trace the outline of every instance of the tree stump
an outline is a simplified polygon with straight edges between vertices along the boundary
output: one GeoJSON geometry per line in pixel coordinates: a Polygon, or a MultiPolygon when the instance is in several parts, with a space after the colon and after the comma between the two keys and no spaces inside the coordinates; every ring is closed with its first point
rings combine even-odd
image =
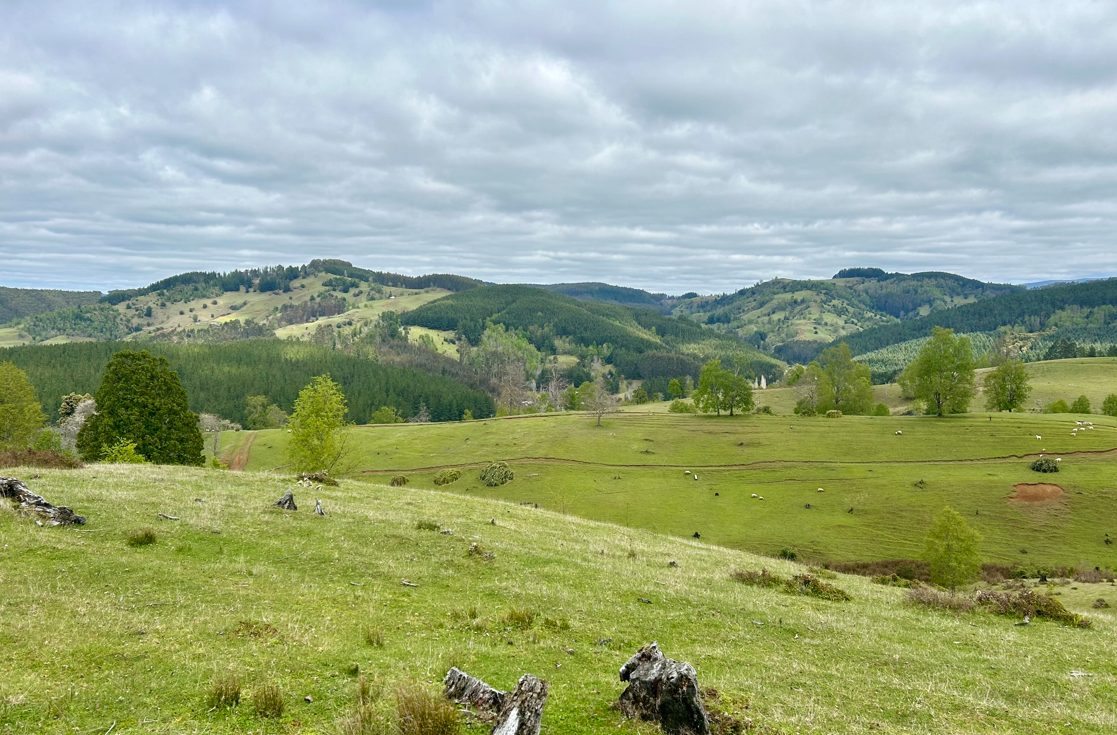
{"type": "Polygon", "coordinates": [[[292,491],[288,490],[284,495],[284,496],[274,503],[273,506],[286,510],[297,511],[297,507],[294,500],[292,491]]]}
{"type": "Polygon", "coordinates": [[[316,499],[316,505],[314,511],[315,514],[321,516],[325,516],[326,514],[324,510],[320,499],[316,499]]]}
{"type": "Polygon", "coordinates": [[[537,678],[529,674],[522,676],[513,691],[509,693],[496,690],[481,680],[464,673],[454,667],[444,677],[445,696],[453,701],[473,707],[482,719],[496,723],[491,731],[492,735],[539,735],[543,712],[549,692],[549,682],[537,678]]]}
{"type": "Polygon", "coordinates": [[[620,681],[630,683],[617,702],[625,717],[659,722],[662,730],[670,735],[709,735],[709,721],[700,699],[696,672],[690,664],[666,658],[654,642],[640,649],[619,671],[620,681]]]}
{"type": "Polygon", "coordinates": [[[82,525],[86,524],[86,518],[75,513],[70,508],[62,506],[53,506],[42,497],[30,491],[23,482],[17,478],[7,477],[0,477],[0,497],[15,500],[20,513],[29,516],[36,516],[53,526],[82,525]]]}

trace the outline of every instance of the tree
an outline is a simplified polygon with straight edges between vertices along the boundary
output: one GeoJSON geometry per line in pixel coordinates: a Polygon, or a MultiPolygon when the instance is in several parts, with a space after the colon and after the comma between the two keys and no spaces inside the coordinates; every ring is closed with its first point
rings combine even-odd
{"type": "Polygon", "coordinates": [[[874,400],[870,368],[866,364],[854,362],[849,346],[844,342],[834,347],[824,350],[819,359],[819,366],[826,379],[820,383],[822,400],[818,410],[840,410],[843,414],[862,415],[869,413],[873,406],[874,400]]]}
{"type": "Polygon", "coordinates": [[[1102,412],[1104,415],[1117,417],[1117,394],[1109,394],[1104,400],[1102,406],[1102,412]]]}
{"type": "Polygon", "coordinates": [[[258,430],[279,428],[287,424],[288,419],[287,414],[275,404],[269,404],[267,397],[262,395],[246,397],[246,424],[249,429],[258,430]]]}
{"type": "Polygon", "coordinates": [[[11,362],[2,362],[0,366],[0,451],[11,449],[21,450],[30,446],[36,433],[43,424],[45,419],[34,388],[28,379],[26,373],[11,362]]]}
{"type": "Polygon", "coordinates": [[[731,416],[738,410],[745,412],[751,410],[754,404],[751,384],[742,376],[728,370],[722,369],[720,360],[711,360],[704,365],[700,373],[699,384],[693,395],[695,405],[704,412],[716,412],[719,417],[722,411],[728,411],[731,416]]]}
{"type": "Polygon", "coordinates": [[[934,520],[926,539],[924,557],[930,566],[930,575],[932,583],[954,590],[959,586],[976,580],[981,570],[979,550],[981,536],[969,526],[960,515],[949,507],[945,507],[934,520]]]}
{"type": "Polygon", "coordinates": [[[673,399],[678,399],[684,397],[683,389],[679,380],[676,378],[671,380],[668,386],[668,394],[673,399]]]}
{"type": "Polygon", "coordinates": [[[373,413],[370,418],[369,423],[374,424],[389,424],[404,423],[405,420],[395,407],[389,406],[383,406],[373,413]]]}
{"type": "Polygon", "coordinates": [[[966,411],[974,393],[975,374],[971,343],[967,337],[955,336],[952,330],[934,326],[931,338],[924,344],[916,358],[907,366],[899,381],[908,384],[914,397],[923,404],[925,411],[941,417],[949,413],[962,413],[966,411]]]}
{"type": "Polygon", "coordinates": [[[798,415],[814,416],[823,402],[823,396],[829,392],[828,380],[820,365],[817,361],[813,361],[804,367],[803,371],[795,380],[795,387],[798,398],[794,411],[798,415]]]}
{"type": "Polygon", "coordinates": [[[288,459],[296,472],[331,471],[347,450],[348,431],[346,398],[339,385],[332,380],[328,374],[314,378],[300,393],[295,403],[295,409],[290,421],[291,438],[287,448],[288,459]]]}
{"type": "Polygon", "coordinates": [[[1080,395],[1070,406],[1070,413],[1087,414],[1091,412],[1091,405],[1087,395],[1080,395]]]}
{"type": "Polygon", "coordinates": [[[632,398],[632,402],[638,405],[646,404],[649,400],[647,392],[643,387],[638,387],[633,393],[632,398]]]}
{"type": "Polygon", "coordinates": [[[1070,413],[1070,407],[1065,400],[1059,399],[1047,404],[1043,409],[1043,413],[1055,414],[1070,413]]]}
{"type": "Polygon", "coordinates": [[[92,395],[86,394],[70,393],[62,398],[61,404],[58,410],[59,421],[61,422],[70,417],[81,403],[88,400],[92,400],[92,395]]]}
{"type": "Polygon", "coordinates": [[[145,351],[118,351],[108,362],[101,385],[94,397],[97,411],[86,420],[77,436],[76,446],[82,457],[90,461],[100,460],[105,450],[123,441],[135,443],[136,449],[147,461],[158,464],[203,465],[203,438],[198,426],[199,416],[189,410],[187,393],[181,384],[177,372],[172,371],[165,357],[156,357],[145,351]]]}
{"type": "Polygon", "coordinates": [[[601,375],[588,385],[592,386],[587,392],[585,400],[585,407],[596,415],[597,424],[600,428],[602,416],[615,410],[616,404],[616,398],[608,389],[601,375]]]}
{"type": "Polygon", "coordinates": [[[1028,373],[1023,362],[1018,360],[1007,360],[985,376],[983,386],[986,397],[986,408],[990,410],[1011,412],[1022,408],[1031,391],[1028,373]]]}

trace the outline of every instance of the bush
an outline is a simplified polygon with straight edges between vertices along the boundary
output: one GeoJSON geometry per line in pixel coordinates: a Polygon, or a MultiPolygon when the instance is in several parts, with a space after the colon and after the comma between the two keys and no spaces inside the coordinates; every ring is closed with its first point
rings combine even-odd
{"type": "Polygon", "coordinates": [[[1054,473],[1059,472],[1060,468],[1059,463],[1050,458],[1040,458],[1032,462],[1030,466],[1031,470],[1042,473],[1054,473]]]}
{"type": "Polygon", "coordinates": [[[103,462],[113,464],[143,464],[147,461],[144,456],[137,451],[135,442],[131,442],[125,439],[120,439],[112,445],[103,448],[101,458],[103,462]]]}
{"type": "Polygon", "coordinates": [[[794,550],[787,548],[782,548],[777,552],[777,556],[782,559],[790,560],[794,560],[797,558],[797,554],[794,550]]]}
{"type": "Polygon", "coordinates": [[[1096,609],[1106,609],[1110,607],[1110,604],[1103,598],[1099,598],[1093,603],[1092,607],[1096,609]]]}
{"type": "Polygon", "coordinates": [[[910,589],[907,597],[911,603],[940,610],[959,612],[968,612],[975,608],[975,602],[967,596],[956,595],[944,591],[921,585],[910,589]]]}
{"type": "Polygon", "coordinates": [[[878,575],[873,577],[872,581],[877,584],[902,588],[924,587],[923,583],[913,579],[905,578],[894,573],[889,575],[878,575]]]}
{"type": "Polygon", "coordinates": [[[995,591],[979,591],[975,598],[976,602],[996,614],[1017,617],[1044,618],[1076,627],[1085,628],[1091,627],[1091,623],[1088,619],[1067,611],[1060,601],[1050,595],[1039,593],[1029,587],[1020,590],[1003,592],[995,591]]]}
{"type": "Polygon", "coordinates": [[[416,530],[436,531],[440,531],[441,525],[433,521],[421,520],[416,522],[416,530]]]}
{"type": "Polygon", "coordinates": [[[436,473],[434,477],[434,484],[439,487],[453,483],[459,480],[462,475],[461,471],[457,469],[444,469],[436,473]]]}
{"type": "Polygon", "coordinates": [[[771,406],[767,405],[762,405],[755,408],[755,413],[759,415],[774,415],[771,406]]]}
{"type": "Polygon", "coordinates": [[[1071,409],[1065,400],[1060,399],[1049,403],[1043,408],[1043,413],[1053,414],[1064,413],[1069,413],[1071,409]]]}
{"type": "Polygon", "coordinates": [[[832,601],[848,601],[852,599],[850,595],[840,588],[829,583],[821,581],[811,574],[800,574],[795,576],[785,584],[785,591],[793,594],[804,595],[832,601]]]}
{"type": "Polygon", "coordinates": [[[691,402],[685,401],[681,399],[676,399],[671,402],[668,408],[669,413],[686,414],[697,414],[699,409],[691,402]]]}
{"type": "Polygon", "coordinates": [[[57,451],[41,451],[33,449],[0,452],[0,467],[30,467],[54,469],[77,469],[85,466],[76,457],[57,451]]]}
{"type": "Polygon", "coordinates": [[[1105,415],[1113,417],[1117,417],[1117,394],[1110,394],[1103,400],[1101,412],[1105,415]]]}
{"type": "Polygon", "coordinates": [[[508,626],[523,630],[530,629],[539,614],[533,609],[524,607],[525,608],[514,608],[505,613],[502,617],[502,621],[508,626]]]}
{"type": "Polygon", "coordinates": [[[840,410],[832,410],[834,409],[826,411],[825,416],[827,418],[842,418],[843,414],[840,410]]]}
{"type": "Polygon", "coordinates": [[[408,484],[409,479],[406,475],[400,474],[392,477],[390,481],[390,486],[395,487],[402,487],[408,484]]]}
{"type": "Polygon", "coordinates": [[[885,403],[881,402],[882,403],[877,403],[873,410],[873,414],[872,415],[880,417],[886,417],[891,415],[890,409],[888,407],[885,403]]]}
{"type": "Polygon", "coordinates": [[[126,537],[126,543],[132,547],[139,547],[151,545],[155,543],[157,539],[156,532],[151,527],[146,528],[131,530],[126,537]]]}
{"type": "Polygon", "coordinates": [[[479,478],[486,486],[493,487],[501,486],[510,482],[514,479],[515,473],[505,461],[494,461],[487,466],[480,474],[479,478]]]}
{"type": "Polygon", "coordinates": [[[747,570],[738,570],[732,573],[732,578],[741,583],[746,585],[766,588],[775,588],[780,587],[784,584],[786,580],[763,569],[759,571],[747,570]]]}
{"type": "Polygon", "coordinates": [[[283,715],[285,706],[282,692],[278,686],[271,684],[264,684],[254,691],[252,697],[254,708],[258,716],[268,718],[277,718],[283,715]]]}
{"type": "Polygon", "coordinates": [[[1091,412],[1091,405],[1087,395],[1080,395],[1070,406],[1070,413],[1087,414],[1091,412]]]}
{"type": "Polygon", "coordinates": [[[219,708],[234,707],[240,703],[241,695],[241,683],[238,677],[232,673],[222,676],[215,676],[210,686],[206,703],[212,708],[219,708]]]}

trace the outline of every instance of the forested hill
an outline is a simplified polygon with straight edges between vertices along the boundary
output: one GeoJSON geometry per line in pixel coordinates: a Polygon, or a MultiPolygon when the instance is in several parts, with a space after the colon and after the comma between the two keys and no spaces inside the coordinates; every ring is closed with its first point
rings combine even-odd
{"type": "Polygon", "coordinates": [[[13,320],[58,310],[93,304],[103,296],[99,291],[72,291],[12,288],[0,286],[0,325],[13,320]]]}
{"type": "Polygon", "coordinates": [[[640,289],[618,286],[597,282],[555,284],[539,285],[535,287],[570,296],[579,300],[609,303],[651,309],[667,314],[671,312],[674,298],[662,293],[652,293],[640,289]]]}
{"type": "Polygon", "coordinates": [[[373,412],[385,405],[395,407],[403,417],[414,417],[425,404],[434,421],[457,421],[467,409],[477,418],[493,416],[495,408],[492,398],[480,391],[472,390],[447,377],[381,364],[309,343],[264,339],[217,345],[136,344],[131,342],[95,342],[0,349],[0,362],[10,361],[26,371],[46,412],[56,411],[63,396],[72,392],[93,394],[99,387],[104,366],[115,351],[144,349],[166,357],[187,390],[192,411],[211,413],[244,424],[247,396],[262,395],[289,413],[299,392],[317,375],[328,374],[340,384],[348,399],[350,421],[368,423],[373,412]]]}
{"type": "Polygon", "coordinates": [[[654,371],[645,356],[654,355],[667,359],[672,353],[695,365],[701,359],[745,354],[754,359],[753,371],[757,374],[777,374],[778,362],[762,355],[733,336],[718,334],[684,318],[669,317],[652,310],[591,301],[581,301],[569,296],[530,286],[501,285],[484,287],[446,296],[402,315],[402,324],[459,333],[474,345],[478,343],[488,321],[523,331],[535,347],[547,355],[568,352],[567,344],[584,348],[611,346],[605,359],[629,378],[653,377],[642,373],[654,371]]]}
{"type": "Polygon", "coordinates": [[[948,327],[960,333],[990,332],[1003,327],[1013,327],[1026,333],[1072,325],[1064,323],[1083,310],[1093,310],[1088,318],[1098,322],[1095,326],[1104,327],[1117,318],[1117,278],[1097,281],[1017,292],[937,312],[909,321],[877,327],[843,338],[855,355],[865,353],[929,335],[933,326],[948,327]]]}
{"type": "Polygon", "coordinates": [[[964,304],[1023,291],[1021,286],[985,283],[949,273],[929,272],[912,274],[890,273],[871,268],[845,269],[828,280],[798,280],[776,279],[731,294],[681,299],[676,304],[675,313],[692,315],[696,320],[745,339],[763,350],[790,361],[798,361],[815,353],[822,345],[876,327],[920,318],[925,315],[964,304]]]}

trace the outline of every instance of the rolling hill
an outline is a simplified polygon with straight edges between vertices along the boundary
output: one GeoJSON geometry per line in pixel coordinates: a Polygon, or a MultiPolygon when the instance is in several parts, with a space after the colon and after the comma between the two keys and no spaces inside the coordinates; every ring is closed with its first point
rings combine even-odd
{"type": "Polygon", "coordinates": [[[635,307],[652,309],[665,314],[671,314],[676,299],[663,293],[651,293],[640,289],[618,286],[597,282],[584,282],[582,283],[572,283],[537,285],[536,287],[573,297],[580,300],[595,301],[635,307]]]}
{"type": "Polygon", "coordinates": [[[0,285],[0,325],[17,319],[53,311],[95,304],[103,297],[99,291],[73,291],[11,288],[0,285]]]}

